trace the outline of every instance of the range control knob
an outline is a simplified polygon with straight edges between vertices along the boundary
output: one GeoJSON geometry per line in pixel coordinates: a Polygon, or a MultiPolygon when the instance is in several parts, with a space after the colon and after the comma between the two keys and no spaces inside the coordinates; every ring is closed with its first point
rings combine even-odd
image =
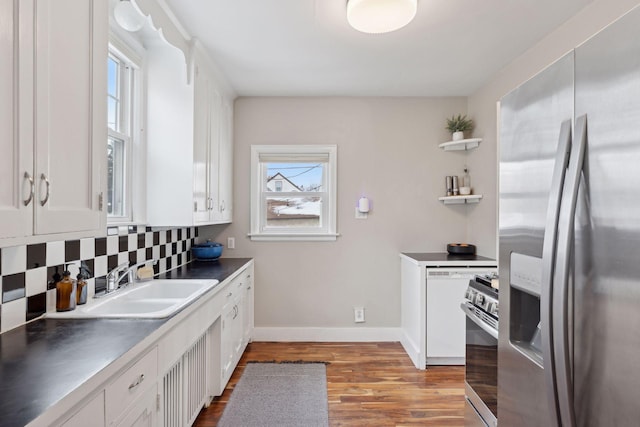
{"type": "Polygon", "coordinates": [[[489,314],[496,315],[498,314],[498,302],[491,302],[487,307],[487,312],[488,310],[489,314]]]}
{"type": "Polygon", "coordinates": [[[482,294],[478,293],[476,297],[475,301],[477,305],[483,305],[485,301],[485,296],[482,294]]]}
{"type": "Polygon", "coordinates": [[[472,289],[467,289],[465,294],[465,298],[470,301],[473,301],[474,299],[474,293],[472,289]]]}

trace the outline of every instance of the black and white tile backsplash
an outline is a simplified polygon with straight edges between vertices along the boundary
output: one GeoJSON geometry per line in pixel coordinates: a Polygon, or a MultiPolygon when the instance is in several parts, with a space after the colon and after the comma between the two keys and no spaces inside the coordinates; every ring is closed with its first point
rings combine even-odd
{"type": "Polygon", "coordinates": [[[154,267],[155,273],[163,272],[191,261],[191,247],[196,241],[199,230],[195,227],[160,229],[137,226],[108,227],[107,237],[101,237],[43,243],[0,248],[0,332],[6,331],[42,315],[48,311],[55,311],[55,282],[53,278],[56,273],[60,274],[68,268],[74,279],[81,266],[88,274],[88,298],[106,289],[106,272],[127,261],[130,265],[157,258],[158,262],[154,267]]]}

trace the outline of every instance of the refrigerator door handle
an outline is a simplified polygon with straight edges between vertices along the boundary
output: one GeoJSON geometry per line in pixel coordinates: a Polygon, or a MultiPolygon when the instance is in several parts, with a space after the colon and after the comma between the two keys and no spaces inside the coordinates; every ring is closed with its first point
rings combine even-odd
{"type": "Polygon", "coordinates": [[[556,258],[558,223],[563,189],[571,145],[571,119],[561,123],[558,146],[552,177],[552,183],[549,195],[542,256],[543,263],[542,267],[541,290],[541,308],[543,364],[549,402],[553,421],[555,426],[559,425],[560,415],[558,403],[553,344],[552,295],[553,288],[552,283],[556,258]]]}
{"type": "Polygon", "coordinates": [[[554,278],[555,289],[553,291],[554,300],[552,316],[554,320],[555,332],[553,339],[554,343],[558,400],[562,425],[566,427],[572,427],[576,426],[574,407],[572,376],[569,348],[569,320],[568,306],[569,298],[568,291],[570,267],[570,257],[572,245],[574,238],[574,227],[579,185],[584,162],[587,140],[587,115],[577,117],[575,125],[576,132],[570,155],[569,165],[566,176],[567,183],[560,211],[558,233],[557,263],[554,278]]]}

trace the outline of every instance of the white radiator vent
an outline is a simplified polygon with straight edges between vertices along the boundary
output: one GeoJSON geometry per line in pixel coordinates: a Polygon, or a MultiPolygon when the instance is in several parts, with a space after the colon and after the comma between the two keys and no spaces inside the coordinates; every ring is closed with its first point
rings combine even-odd
{"type": "Polygon", "coordinates": [[[191,348],[185,353],[184,358],[187,389],[186,394],[187,425],[191,425],[195,420],[207,399],[207,338],[208,334],[205,332],[191,348]]]}
{"type": "Polygon", "coordinates": [[[163,381],[163,397],[164,395],[163,406],[165,427],[182,427],[182,408],[183,382],[182,378],[183,374],[183,364],[181,358],[165,375],[163,381]]]}

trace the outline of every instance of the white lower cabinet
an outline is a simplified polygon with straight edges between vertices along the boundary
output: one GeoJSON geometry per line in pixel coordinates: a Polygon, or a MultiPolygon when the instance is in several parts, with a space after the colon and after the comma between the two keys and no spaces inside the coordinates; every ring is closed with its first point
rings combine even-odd
{"type": "Polygon", "coordinates": [[[84,427],[88,426],[101,427],[105,427],[105,394],[103,390],[100,393],[86,404],[70,418],[62,424],[62,427],[84,427]]]}
{"type": "MultiPolygon", "coordinates": [[[[155,346],[123,373],[106,387],[105,392],[106,413],[107,423],[108,426],[125,426],[124,420],[139,420],[142,415],[142,412],[147,410],[145,399],[141,396],[146,396],[151,389],[156,390],[156,386],[158,371],[158,350],[155,346]],[[133,409],[137,410],[133,412],[141,412],[137,416],[129,415],[133,409]]],[[[155,396],[158,392],[154,392],[154,403],[155,401],[155,396]]],[[[155,414],[155,404],[153,412],[155,414]]]]}
{"type": "Polygon", "coordinates": [[[231,297],[229,302],[223,310],[222,319],[222,343],[221,347],[222,373],[223,383],[227,382],[236,366],[238,358],[238,354],[241,350],[243,338],[242,327],[242,290],[238,289],[236,293],[231,297]]]}
{"type": "MultiPolygon", "coordinates": [[[[130,409],[129,409],[115,425],[118,427],[154,427],[158,425],[157,384],[155,384],[135,400],[130,409]]],[[[87,426],[92,424],[84,424],[87,426]]]]}
{"type": "Polygon", "coordinates": [[[66,427],[86,426],[107,427],[159,426],[170,427],[191,426],[201,410],[214,397],[222,394],[252,335],[253,329],[253,260],[236,274],[218,286],[216,292],[209,296],[205,296],[167,322],[166,330],[137,356],[131,357],[125,368],[116,373],[99,388],[90,391],[93,398],[83,405],[79,402],[70,402],[73,408],[79,408],[71,418],[61,417],[55,425],[66,427]]]}
{"type": "Polygon", "coordinates": [[[254,323],[254,299],[253,276],[253,268],[248,268],[246,274],[246,280],[243,304],[243,331],[244,335],[243,340],[243,345],[246,346],[250,342],[253,335],[254,323]]]}
{"type": "Polygon", "coordinates": [[[224,386],[230,378],[252,336],[253,330],[253,265],[251,265],[230,283],[225,293],[225,305],[222,312],[221,339],[221,374],[223,386],[220,393],[224,390],[224,386]]]}

